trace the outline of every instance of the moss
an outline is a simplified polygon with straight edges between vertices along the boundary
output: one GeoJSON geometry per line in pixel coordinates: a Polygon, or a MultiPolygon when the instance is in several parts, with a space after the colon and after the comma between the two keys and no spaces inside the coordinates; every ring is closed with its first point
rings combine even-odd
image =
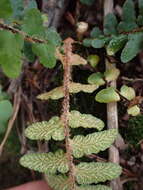
{"type": "Polygon", "coordinates": [[[131,144],[137,146],[140,141],[143,140],[143,115],[139,115],[141,116],[134,117],[129,120],[127,130],[126,128],[125,135],[125,139],[131,144]]]}

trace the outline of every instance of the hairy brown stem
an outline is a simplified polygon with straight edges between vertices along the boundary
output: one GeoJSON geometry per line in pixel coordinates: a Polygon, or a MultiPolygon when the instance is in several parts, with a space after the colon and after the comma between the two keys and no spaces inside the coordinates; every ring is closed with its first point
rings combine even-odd
{"type": "Polygon", "coordinates": [[[63,64],[64,70],[63,88],[64,95],[63,106],[63,108],[61,118],[62,121],[64,126],[65,140],[66,148],[66,152],[68,161],[69,169],[69,176],[70,184],[70,189],[73,190],[75,189],[75,181],[74,168],[72,152],[72,148],[70,144],[70,133],[69,122],[69,118],[70,100],[70,94],[69,90],[71,77],[71,67],[72,49],[72,43],[74,42],[73,39],[69,38],[64,41],[64,54],[65,52],[64,61],[64,66],[63,64]]]}

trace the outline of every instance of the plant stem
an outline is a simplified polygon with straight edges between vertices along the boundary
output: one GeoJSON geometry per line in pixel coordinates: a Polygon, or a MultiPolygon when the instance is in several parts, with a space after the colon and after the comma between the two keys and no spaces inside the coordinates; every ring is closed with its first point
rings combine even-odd
{"type": "Polygon", "coordinates": [[[64,97],[63,104],[63,108],[62,112],[61,119],[64,125],[65,140],[66,148],[67,160],[68,158],[69,171],[70,189],[73,190],[75,190],[75,181],[74,168],[72,152],[72,148],[70,144],[70,133],[69,122],[69,118],[70,100],[70,94],[69,90],[71,77],[71,67],[72,49],[72,43],[74,42],[73,39],[69,38],[67,38],[64,42],[64,52],[65,54],[63,68],[64,66],[64,72],[63,87],[64,97]]]}

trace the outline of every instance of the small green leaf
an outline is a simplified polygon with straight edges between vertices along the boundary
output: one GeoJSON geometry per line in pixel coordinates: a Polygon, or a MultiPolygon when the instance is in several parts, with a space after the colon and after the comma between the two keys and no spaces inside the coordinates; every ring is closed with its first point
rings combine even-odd
{"type": "Polygon", "coordinates": [[[94,27],[91,32],[90,35],[92,38],[98,38],[101,34],[102,36],[102,31],[97,27],[94,27]]]}
{"type": "Polygon", "coordinates": [[[18,20],[22,19],[24,9],[24,5],[23,0],[10,0],[11,2],[12,7],[13,9],[13,13],[12,17],[15,19],[19,19],[18,20]]]}
{"type": "Polygon", "coordinates": [[[102,73],[99,72],[91,74],[88,78],[88,83],[91,84],[96,84],[100,86],[105,84],[105,82],[103,78],[104,76],[102,73]]]}
{"type": "Polygon", "coordinates": [[[76,172],[75,170],[76,176],[76,181],[80,184],[89,184],[101,182],[106,182],[104,181],[111,180],[117,178],[121,174],[122,170],[120,166],[114,163],[107,163],[93,162],[89,163],[83,162],[76,166],[76,172]]]}
{"type": "Polygon", "coordinates": [[[91,47],[92,41],[94,39],[87,38],[83,40],[83,45],[86,47],[91,47]]]}
{"type": "Polygon", "coordinates": [[[43,22],[40,11],[38,9],[34,8],[32,9],[28,9],[25,14],[23,23],[22,27],[23,31],[32,36],[35,36],[41,38],[45,38],[45,30],[43,26],[43,22]]]}
{"type": "Polygon", "coordinates": [[[10,0],[0,0],[0,18],[6,19],[10,17],[10,15],[11,17],[13,12],[10,0]]]}
{"type": "Polygon", "coordinates": [[[3,133],[5,131],[6,125],[8,121],[12,115],[13,110],[11,102],[7,100],[3,100],[1,101],[0,102],[0,133],[3,133]]]}
{"type": "Polygon", "coordinates": [[[96,48],[100,48],[104,47],[105,43],[105,40],[103,39],[93,39],[91,44],[92,46],[92,47],[96,48]]]}
{"type": "Polygon", "coordinates": [[[107,63],[107,68],[104,74],[106,82],[107,81],[108,82],[116,80],[120,74],[120,70],[115,67],[114,64],[107,63]]]}
{"type": "Polygon", "coordinates": [[[99,56],[95,54],[96,55],[89,55],[87,59],[90,64],[92,67],[96,67],[100,60],[100,57],[99,56]]]}
{"type": "Polygon", "coordinates": [[[135,92],[135,90],[131,87],[129,87],[125,85],[123,85],[120,90],[120,94],[124,97],[129,100],[129,101],[134,99],[136,95],[135,92]]]}
{"type": "Polygon", "coordinates": [[[124,63],[126,63],[133,59],[142,49],[143,45],[142,46],[143,40],[143,34],[141,33],[137,33],[133,34],[130,34],[129,36],[129,40],[125,46],[121,54],[121,61],[124,63]]]}
{"type": "Polygon", "coordinates": [[[119,50],[123,48],[128,39],[127,35],[118,35],[120,36],[113,37],[111,41],[109,43],[106,49],[107,50],[107,54],[111,56],[115,55],[115,53],[119,51],[119,50]]]}
{"type": "Polygon", "coordinates": [[[56,65],[55,48],[55,46],[54,45],[49,43],[47,44],[41,44],[35,43],[37,44],[32,44],[32,51],[39,57],[41,64],[43,64],[45,67],[52,68],[56,65]]]}
{"type": "Polygon", "coordinates": [[[58,34],[54,28],[48,28],[46,32],[46,38],[48,41],[49,42],[51,43],[49,44],[53,44],[55,46],[59,46],[60,45],[62,40],[61,39],[60,35],[58,34]]]}
{"type": "Polygon", "coordinates": [[[113,87],[109,87],[107,88],[102,90],[97,93],[95,98],[97,102],[104,103],[116,102],[120,100],[120,97],[113,87]]]}
{"type": "Polygon", "coordinates": [[[140,108],[136,105],[134,106],[133,106],[129,108],[128,109],[127,111],[129,115],[136,116],[140,114],[140,108]]]}
{"type": "Polygon", "coordinates": [[[117,34],[117,23],[118,25],[116,17],[114,14],[110,13],[106,15],[104,19],[104,34],[106,35],[117,34]]]}
{"type": "Polygon", "coordinates": [[[12,78],[16,78],[20,74],[22,63],[22,56],[21,49],[22,51],[24,41],[21,35],[17,34],[13,34],[12,32],[8,31],[0,31],[0,63],[4,72],[8,77],[12,78]]]}

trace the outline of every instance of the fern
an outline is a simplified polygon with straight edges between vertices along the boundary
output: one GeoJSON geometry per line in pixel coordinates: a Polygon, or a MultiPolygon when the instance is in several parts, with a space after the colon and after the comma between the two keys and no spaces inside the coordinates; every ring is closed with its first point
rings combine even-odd
{"type": "Polygon", "coordinates": [[[120,166],[116,164],[112,163],[99,163],[101,162],[95,163],[96,162],[87,163],[81,162],[76,168],[76,172],[75,170],[76,175],[76,179],[79,184],[90,184],[95,183],[104,182],[108,180],[111,180],[118,177],[121,173],[121,171],[122,171],[120,166]]]}
{"type": "MultiPolygon", "coordinates": [[[[46,179],[48,182],[48,183],[53,189],[58,190],[70,190],[70,184],[67,176],[63,175],[46,175],[46,179]],[[55,180],[56,177],[56,182],[55,180]]],[[[111,190],[111,188],[107,187],[109,186],[101,185],[82,185],[80,186],[76,185],[76,189],[74,190],[111,190]]]]}
{"type": "Polygon", "coordinates": [[[20,160],[21,165],[25,166],[23,167],[28,167],[30,169],[35,169],[33,170],[41,172],[46,173],[51,173],[55,174],[57,170],[58,171],[62,173],[66,173],[69,170],[66,157],[63,151],[62,150],[58,150],[55,154],[51,152],[49,153],[34,153],[28,154],[22,157],[20,160]]]}
{"type": "Polygon", "coordinates": [[[91,154],[94,153],[100,153],[98,152],[103,151],[108,148],[109,148],[116,138],[117,136],[117,130],[115,129],[110,129],[112,130],[107,130],[100,132],[90,134],[86,136],[85,137],[80,135],[76,136],[71,140],[71,144],[73,149],[73,153],[74,157],[79,158],[85,155],[91,154]]]}
{"type": "MultiPolygon", "coordinates": [[[[98,85],[94,85],[84,84],[76,83],[72,82],[70,85],[70,93],[78,93],[82,91],[84,92],[91,93],[95,91],[98,87],[98,85]]],[[[40,95],[39,94],[37,98],[43,100],[53,99],[54,100],[58,99],[63,98],[64,94],[63,93],[63,87],[61,86],[62,87],[58,87],[46,93],[40,95]]]]}

